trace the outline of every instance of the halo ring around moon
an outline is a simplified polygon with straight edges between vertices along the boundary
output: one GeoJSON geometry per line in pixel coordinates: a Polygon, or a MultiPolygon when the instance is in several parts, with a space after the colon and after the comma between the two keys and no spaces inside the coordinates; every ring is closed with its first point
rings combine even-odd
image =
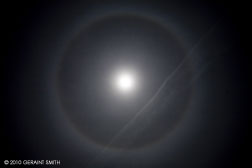
{"type": "MultiPolygon", "coordinates": [[[[149,15],[145,15],[134,13],[116,13],[114,14],[106,15],[99,17],[98,16],[95,20],[91,20],[88,24],[85,24],[85,26],[81,27],[79,32],[76,36],[75,35],[67,46],[61,60],[60,61],[57,76],[57,89],[62,108],[66,116],[71,122],[73,127],[81,133],[81,135],[84,135],[84,138],[89,140],[90,143],[95,144],[102,147],[107,145],[107,141],[99,140],[99,136],[98,138],[92,135],[92,130],[88,132],[82,129],[80,123],[76,123],[76,116],[72,116],[72,110],[75,107],[69,107],[69,105],[66,105],[66,98],[64,98],[68,95],[64,92],[65,87],[62,87],[63,83],[62,76],[64,76],[67,71],[63,71],[67,64],[66,64],[69,60],[68,50],[72,48],[75,43],[75,40],[78,39],[81,34],[82,33],[89,30],[93,26],[98,23],[102,22],[105,20],[109,20],[114,17],[122,16],[136,18],[143,21],[143,22],[147,22],[155,25],[156,26],[166,30],[168,34],[172,36],[179,46],[185,58],[186,54],[185,48],[183,42],[180,41],[178,36],[170,29],[168,24],[163,22],[161,19],[149,15]]],[[[184,102],[183,108],[179,110],[181,111],[179,115],[176,119],[173,124],[158,136],[155,138],[153,138],[149,141],[141,143],[137,143],[129,147],[129,146],[125,147],[120,144],[116,144],[109,147],[114,149],[118,148],[129,149],[127,148],[133,149],[145,147],[152,145],[158,142],[164,138],[179,124],[185,113],[188,109],[192,96],[192,92],[191,88],[188,92],[188,96],[184,102]]],[[[190,81],[190,61],[187,61],[186,63],[189,79],[190,81]]],[[[162,99],[166,99],[163,101],[161,106],[166,106],[168,100],[167,96],[163,95],[162,99]]],[[[67,100],[71,99],[68,96],[67,100]]],[[[74,77],[72,83],[74,83],[74,77]]],[[[76,99],[74,97],[72,99],[76,99]]]]}

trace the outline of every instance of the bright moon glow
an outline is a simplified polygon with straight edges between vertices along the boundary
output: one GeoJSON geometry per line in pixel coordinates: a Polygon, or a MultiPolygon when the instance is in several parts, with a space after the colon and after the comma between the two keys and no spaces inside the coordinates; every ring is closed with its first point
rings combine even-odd
{"type": "Polygon", "coordinates": [[[121,73],[123,74],[119,74],[117,78],[116,84],[119,90],[123,91],[124,92],[128,92],[134,89],[135,85],[135,81],[133,75],[126,73],[121,73]]]}

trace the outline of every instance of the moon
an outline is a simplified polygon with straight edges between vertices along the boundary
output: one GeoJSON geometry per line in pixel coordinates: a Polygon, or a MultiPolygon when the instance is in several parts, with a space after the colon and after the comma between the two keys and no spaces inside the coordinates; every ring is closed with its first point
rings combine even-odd
{"type": "Polygon", "coordinates": [[[133,74],[126,72],[125,72],[118,74],[118,76],[116,78],[116,83],[115,83],[117,88],[120,92],[127,93],[128,93],[134,90],[135,89],[135,85],[136,83],[135,78],[133,74]]]}

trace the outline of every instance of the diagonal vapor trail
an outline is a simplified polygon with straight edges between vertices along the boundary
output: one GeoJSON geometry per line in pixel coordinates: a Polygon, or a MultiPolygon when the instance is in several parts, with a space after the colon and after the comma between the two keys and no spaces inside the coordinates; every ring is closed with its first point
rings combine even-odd
{"type": "Polygon", "coordinates": [[[100,152],[94,159],[90,160],[90,161],[87,167],[91,166],[93,162],[95,162],[99,156],[100,156],[113,145],[113,144],[124,132],[130,126],[154,101],[160,94],[163,90],[168,82],[175,76],[188,59],[192,57],[194,53],[200,46],[204,41],[206,41],[209,36],[215,31],[218,26],[223,20],[225,16],[223,16],[219,18],[208,30],[194,45],[188,53],[182,60],[178,66],[172,71],[172,73],[167,76],[164,81],[155,93],[143,107],[137,112],[133,118],[126,123],[124,127],[122,127],[119,131],[111,140],[100,152]]]}

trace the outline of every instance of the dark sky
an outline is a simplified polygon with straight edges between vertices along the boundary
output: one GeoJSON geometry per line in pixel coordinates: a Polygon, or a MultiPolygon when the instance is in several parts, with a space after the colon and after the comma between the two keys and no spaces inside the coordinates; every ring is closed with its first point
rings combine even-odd
{"type": "Polygon", "coordinates": [[[42,160],[51,159],[60,160],[61,164],[57,167],[104,167],[108,168],[119,167],[171,168],[198,167],[240,167],[248,163],[249,139],[249,112],[248,103],[250,99],[248,82],[250,77],[247,47],[247,14],[245,4],[239,3],[184,1],[109,1],[49,2],[39,1],[33,2],[19,1],[7,3],[3,5],[6,10],[2,27],[7,28],[2,32],[6,37],[2,59],[3,77],[2,144],[2,166],[4,160],[42,160]],[[122,68],[134,73],[138,82],[135,91],[129,94],[123,94],[115,88],[113,78],[122,68]]]}

